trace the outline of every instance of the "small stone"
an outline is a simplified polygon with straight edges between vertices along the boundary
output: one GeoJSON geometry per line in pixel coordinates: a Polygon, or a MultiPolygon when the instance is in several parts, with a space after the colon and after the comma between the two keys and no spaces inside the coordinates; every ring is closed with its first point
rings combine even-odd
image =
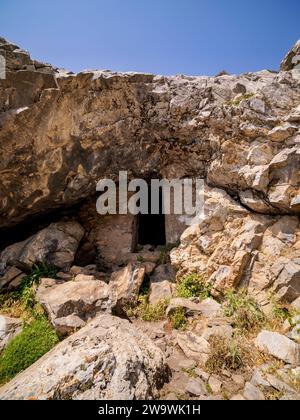
{"type": "Polygon", "coordinates": [[[236,394],[238,395],[235,395],[229,400],[234,401],[245,400],[243,401],[247,400],[240,394],[236,394]]]}
{"type": "Polygon", "coordinates": [[[286,392],[291,394],[296,393],[296,391],[284,382],[275,377],[274,375],[266,374],[266,379],[272,387],[278,390],[279,391],[286,392]]]}
{"type": "Polygon", "coordinates": [[[262,374],[261,370],[257,369],[256,369],[253,374],[251,381],[252,386],[261,387],[268,389],[270,388],[270,384],[269,383],[264,377],[262,374]]]}
{"type": "Polygon", "coordinates": [[[178,399],[175,393],[170,393],[163,399],[166,401],[177,401],[178,399]]]}
{"type": "Polygon", "coordinates": [[[222,383],[217,377],[213,376],[212,375],[209,379],[208,383],[211,389],[214,394],[219,394],[221,391],[222,387],[222,383]]]}
{"type": "Polygon", "coordinates": [[[211,375],[200,368],[196,368],[195,370],[195,374],[201,378],[203,380],[207,382],[209,380],[210,376],[211,375]]]}
{"type": "Polygon", "coordinates": [[[209,341],[210,338],[214,336],[226,339],[228,339],[232,338],[233,332],[233,328],[229,325],[223,325],[221,326],[214,326],[210,328],[208,328],[203,332],[202,337],[209,341]]]}
{"type": "Polygon", "coordinates": [[[199,379],[190,379],[186,387],[186,392],[193,396],[200,396],[207,395],[207,393],[205,385],[202,380],[198,378],[199,379]]]}
{"type": "Polygon", "coordinates": [[[159,303],[160,301],[164,300],[171,299],[173,292],[173,288],[174,290],[173,284],[168,281],[169,280],[165,280],[163,281],[150,283],[150,287],[149,302],[151,305],[155,305],[159,303]]]}
{"type": "Polygon", "coordinates": [[[179,367],[184,370],[194,369],[197,365],[197,364],[198,363],[191,359],[184,359],[179,362],[179,367]]]}
{"type": "Polygon", "coordinates": [[[243,376],[242,375],[234,374],[232,376],[232,380],[239,386],[242,388],[245,384],[245,380],[243,376]]]}
{"type": "Polygon", "coordinates": [[[250,383],[248,383],[250,382],[246,383],[244,390],[244,397],[248,400],[265,400],[264,394],[256,387],[250,383]]]}
{"type": "Polygon", "coordinates": [[[191,332],[186,332],[184,333],[179,333],[177,336],[177,343],[187,357],[196,360],[200,363],[204,365],[209,358],[210,350],[210,346],[208,342],[203,338],[196,335],[191,332]]]}
{"type": "Polygon", "coordinates": [[[21,319],[12,318],[0,315],[0,353],[9,342],[11,340],[22,331],[22,327],[23,323],[21,319]]]}
{"type": "Polygon", "coordinates": [[[11,290],[15,289],[21,284],[22,280],[25,276],[25,275],[22,271],[15,267],[10,267],[6,272],[4,276],[0,278],[0,289],[4,289],[11,290]]]}

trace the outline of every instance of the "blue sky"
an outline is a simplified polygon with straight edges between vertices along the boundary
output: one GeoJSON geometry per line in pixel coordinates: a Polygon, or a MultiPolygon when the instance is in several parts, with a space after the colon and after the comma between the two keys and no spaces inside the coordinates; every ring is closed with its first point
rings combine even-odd
{"type": "Polygon", "coordinates": [[[300,0],[127,0],[0,0],[0,34],[28,50],[34,58],[77,72],[84,69],[109,69],[126,72],[131,70],[165,74],[213,75],[224,69],[232,73],[238,73],[263,69],[278,69],[281,59],[295,41],[300,38],[300,0]]]}

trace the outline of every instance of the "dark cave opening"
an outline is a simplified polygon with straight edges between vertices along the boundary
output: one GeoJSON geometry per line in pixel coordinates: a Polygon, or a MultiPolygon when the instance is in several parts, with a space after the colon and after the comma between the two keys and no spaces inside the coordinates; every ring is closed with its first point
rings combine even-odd
{"type": "Polygon", "coordinates": [[[159,214],[151,214],[151,189],[149,186],[148,191],[148,214],[139,214],[137,217],[137,237],[136,239],[137,245],[143,245],[162,246],[166,244],[165,216],[163,212],[163,198],[162,189],[160,189],[159,196],[159,214]]]}

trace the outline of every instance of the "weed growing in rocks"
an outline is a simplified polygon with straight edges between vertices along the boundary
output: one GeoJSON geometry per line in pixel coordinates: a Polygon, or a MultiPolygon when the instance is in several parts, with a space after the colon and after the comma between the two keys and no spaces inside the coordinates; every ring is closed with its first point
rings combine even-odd
{"type": "Polygon", "coordinates": [[[207,283],[197,274],[189,274],[181,279],[177,285],[176,291],[177,297],[187,298],[198,297],[204,299],[210,297],[211,293],[212,285],[207,283]]]}
{"type": "Polygon", "coordinates": [[[293,317],[294,317],[300,314],[299,310],[295,309],[291,305],[279,302],[274,295],[270,295],[269,298],[272,305],[272,316],[274,321],[277,321],[276,320],[280,323],[282,323],[286,321],[286,320],[291,321],[293,317]]]}
{"type": "Polygon", "coordinates": [[[233,339],[227,340],[221,337],[213,336],[210,340],[211,351],[210,356],[206,363],[206,369],[211,373],[221,373],[223,369],[231,371],[236,371],[244,368],[249,365],[250,354],[249,350],[241,341],[237,339],[233,339]]]}
{"type": "Polygon", "coordinates": [[[138,318],[148,322],[159,321],[165,319],[165,313],[169,303],[169,300],[162,300],[155,305],[151,305],[148,300],[148,295],[140,295],[138,299],[138,304],[134,307],[129,307],[125,308],[126,315],[130,318],[135,317],[133,318],[138,318]]]}
{"type": "Polygon", "coordinates": [[[179,330],[185,330],[187,325],[187,319],[184,308],[180,308],[182,307],[175,309],[170,316],[170,320],[173,328],[179,330]]]}
{"type": "Polygon", "coordinates": [[[248,100],[254,97],[256,95],[253,93],[247,93],[238,97],[234,100],[233,100],[228,103],[229,105],[238,106],[244,101],[248,100]]]}
{"type": "Polygon", "coordinates": [[[4,349],[0,356],[0,385],[12,379],[15,375],[24,370],[53,348],[59,341],[59,339],[54,329],[45,317],[42,316],[37,318],[28,325],[25,326],[22,332],[11,341],[4,349]]]}
{"type": "Polygon", "coordinates": [[[242,331],[251,331],[253,332],[262,327],[266,323],[266,318],[258,303],[252,298],[248,295],[246,290],[240,290],[230,289],[225,292],[225,302],[223,306],[225,315],[232,318],[236,328],[242,331]]]}
{"type": "Polygon", "coordinates": [[[35,291],[40,279],[44,277],[49,278],[56,278],[58,270],[56,267],[50,266],[45,263],[41,263],[34,266],[31,273],[24,278],[16,291],[0,295],[0,313],[2,313],[12,317],[21,318],[26,321],[38,316],[43,312],[40,307],[36,302],[35,297],[35,291]]]}
{"type": "Polygon", "coordinates": [[[21,333],[8,343],[0,355],[0,384],[7,382],[17,374],[31,365],[58,343],[59,338],[54,329],[46,317],[43,308],[36,302],[35,295],[36,288],[39,282],[42,277],[48,277],[55,278],[58,271],[55,267],[48,266],[47,264],[42,263],[33,267],[32,273],[25,277],[17,290],[6,294],[0,295],[0,312],[9,316],[23,319],[25,325],[21,333]]]}

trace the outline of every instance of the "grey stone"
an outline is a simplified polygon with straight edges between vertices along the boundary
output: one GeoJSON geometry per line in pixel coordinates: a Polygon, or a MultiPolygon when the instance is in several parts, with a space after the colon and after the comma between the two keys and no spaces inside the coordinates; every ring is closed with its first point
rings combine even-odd
{"type": "Polygon", "coordinates": [[[6,248],[0,255],[0,264],[6,266],[12,259],[29,265],[30,266],[40,262],[44,262],[66,270],[70,269],[73,262],[76,251],[85,231],[80,224],[76,222],[60,222],[58,223],[54,223],[39,232],[23,242],[17,243],[6,248]]]}
{"type": "Polygon", "coordinates": [[[250,382],[246,383],[244,390],[244,397],[248,400],[265,400],[264,394],[262,393],[258,387],[256,387],[250,383],[248,383],[250,382]]]}
{"type": "Polygon", "coordinates": [[[23,323],[22,320],[8,317],[6,316],[0,315],[0,353],[8,343],[22,331],[22,327],[23,323]]]}
{"type": "Polygon", "coordinates": [[[190,379],[186,387],[186,392],[191,395],[194,396],[203,396],[207,395],[207,391],[205,385],[201,379],[197,378],[198,379],[190,379]]]}
{"type": "Polygon", "coordinates": [[[218,378],[213,375],[209,378],[209,379],[208,383],[211,389],[214,394],[219,394],[221,392],[222,388],[222,383],[218,378]]]}
{"type": "Polygon", "coordinates": [[[209,357],[210,351],[210,346],[208,342],[204,338],[200,337],[189,331],[182,333],[178,333],[177,338],[177,343],[187,357],[195,360],[204,366],[209,357]]]}
{"type": "Polygon", "coordinates": [[[263,331],[256,337],[256,344],[259,349],[279,359],[291,364],[298,365],[299,361],[299,345],[294,342],[288,338],[278,333],[274,332],[267,331],[263,331]]]}
{"type": "Polygon", "coordinates": [[[110,312],[115,304],[111,297],[108,285],[106,283],[96,280],[71,281],[65,282],[49,279],[42,279],[36,294],[37,299],[47,312],[54,327],[62,334],[70,333],[84,326],[86,322],[101,312],[110,312]]]}
{"type": "Polygon", "coordinates": [[[164,281],[156,282],[151,282],[150,287],[149,302],[151,305],[155,305],[159,303],[160,301],[165,300],[171,299],[173,294],[174,289],[174,285],[170,282],[167,280],[162,280],[164,281]]]}
{"type": "Polygon", "coordinates": [[[78,332],[63,341],[52,350],[6,385],[0,389],[0,400],[26,400],[30,399],[43,400],[144,400],[158,397],[158,390],[168,379],[169,375],[164,356],[151,340],[136,330],[128,321],[107,315],[100,315],[78,332]]]}

